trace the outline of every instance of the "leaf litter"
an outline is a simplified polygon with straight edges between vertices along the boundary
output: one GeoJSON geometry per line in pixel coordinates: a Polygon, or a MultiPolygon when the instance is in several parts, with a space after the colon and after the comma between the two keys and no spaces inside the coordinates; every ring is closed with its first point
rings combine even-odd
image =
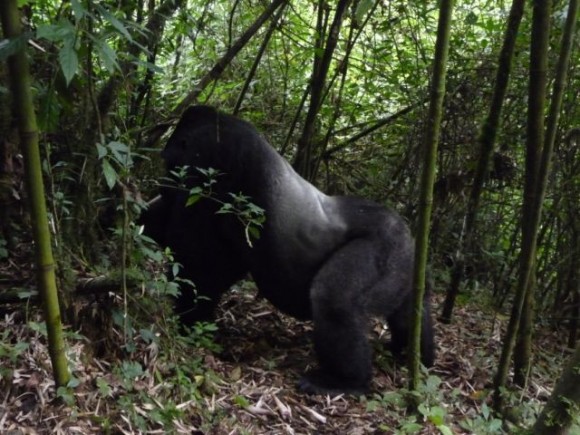
{"type": "MultiPolygon", "coordinates": [[[[25,311],[22,304],[2,306],[0,322],[0,434],[19,434],[174,433],[183,434],[384,434],[405,433],[438,434],[443,432],[433,410],[442,408],[444,425],[456,434],[477,433],[477,429],[469,430],[463,422],[487,421],[489,433],[502,433],[500,427],[491,432],[490,391],[500,350],[505,320],[469,304],[456,309],[453,325],[436,324],[438,359],[430,374],[436,380],[423,398],[433,412],[415,420],[406,410],[400,391],[406,387],[406,368],[394,362],[384,347],[386,340],[384,326],[378,322],[373,326],[371,339],[375,349],[374,374],[371,394],[363,397],[337,396],[306,396],[298,393],[295,385],[301,373],[316,363],[310,340],[312,323],[297,321],[280,313],[254,292],[239,287],[226,295],[220,306],[217,324],[219,328],[213,340],[221,349],[207,349],[184,345],[163,336],[163,328],[155,329],[156,342],[134,337],[131,353],[120,350],[97,355],[92,349],[94,342],[68,330],[67,352],[75,385],[56,395],[45,334],[42,330],[39,313],[32,309],[25,311]]],[[[563,333],[544,329],[536,336],[533,371],[526,388],[515,393],[511,403],[516,407],[521,404],[526,412],[538,412],[549,395],[562,364],[569,354],[563,343],[563,333]]],[[[114,326],[101,334],[114,337],[117,343],[123,343],[123,332],[114,326]]],[[[434,313],[439,307],[435,297],[434,313]]]]}

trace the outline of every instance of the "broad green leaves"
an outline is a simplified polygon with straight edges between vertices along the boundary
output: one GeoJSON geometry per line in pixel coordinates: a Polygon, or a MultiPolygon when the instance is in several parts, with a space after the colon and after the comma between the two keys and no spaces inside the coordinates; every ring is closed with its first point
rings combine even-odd
{"type": "Polygon", "coordinates": [[[103,7],[97,3],[95,6],[103,18],[107,21],[121,34],[129,41],[131,42],[132,38],[127,29],[117,18],[103,7]]]}
{"type": "Polygon", "coordinates": [[[62,20],[58,23],[38,26],[37,37],[61,45],[58,57],[60,66],[68,85],[76,73],[78,68],[78,55],[75,47],[76,43],[76,31],[75,26],[71,24],[68,20],[62,20]]]}
{"type": "MultiPolygon", "coordinates": [[[[87,43],[90,43],[102,65],[110,74],[120,67],[117,61],[117,53],[111,45],[112,37],[117,36],[132,43],[133,39],[126,26],[112,13],[100,4],[94,4],[96,14],[86,9],[78,0],[74,0],[70,2],[74,24],[69,19],[63,18],[56,24],[46,24],[38,26],[36,37],[53,43],[59,47],[58,60],[60,68],[68,86],[79,70],[79,54],[87,51],[87,43]],[[101,28],[99,32],[92,30],[94,28],[101,28]],[[92,26],[88,25],[90,20],[92,26]]],[[[0,58],[14,47],[0,45],[0,58]]]]}
{"type": "Polygon", "coordinates": [[[115,186],[120,178],[119,172],[125,173],[133,166],[133,160],[131,150],[126,144],[115,141],[111,141],[105,146],[101,144],[96,144],[99,160],[101,161],[103,174],[108,188],[111,189],[115,186]]]}
{"type": "Polygon", "coordinates": [[[78,68],[78,56],[74,46],[74,39],[66,39],[59,53],[59,62],[67,84],[69,84],[76,73],[78,68]]]}
{"type": "Polygon", "coordinates": [[[93,40],[95,48],[100,59],[105,67],[109,73],[113,73],[116,69],[120,69],[117,60],[117,55],[116,53],[105,40],[98,39],[92,35],[88,36],[93,40]]]}
{"type": "Polygon", "coordinates": [[[75,27],[67,20],[62,20],[57,24],[51,24],[39,25],[37,32],[37,37],[43,39],[47,40],[51,42],[61,42],[73,40],[74,43],[75,33],[75,27]]]}

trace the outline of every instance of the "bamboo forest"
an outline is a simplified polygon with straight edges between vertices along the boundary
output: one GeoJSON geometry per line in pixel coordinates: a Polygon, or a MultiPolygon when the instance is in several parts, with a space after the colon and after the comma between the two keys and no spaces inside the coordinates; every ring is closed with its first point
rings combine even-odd
{"type": "Polygon", "coordinates": [[[0,434],[580,434],[580,40],[577,0],[450,0],[407,2],[392,0],[0,0],[0,434]]]}

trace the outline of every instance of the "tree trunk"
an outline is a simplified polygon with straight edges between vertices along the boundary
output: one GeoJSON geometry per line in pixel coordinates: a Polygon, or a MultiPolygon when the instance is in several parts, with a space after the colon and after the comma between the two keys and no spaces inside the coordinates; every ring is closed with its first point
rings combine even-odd
{"type": "Polygon", "coordinates": [[[464,253],[471,249],[473,235],[480,199],[486,177],[490,159],[493,152],[499,127],[502,109],[509,81],[516,39],[524,10],[525,0],[513,0],[501,50],[494,91],[490,108],[487,117],[484,122],[478,140],[480,154],[472,188],[467,206],[465,222],[462,228],[450,285],[448,289],[442,312],[441,319],[444,323],[450,323],[455,302],[463,276],[465,263],[464,253]]]}
{"type": "MultiPolygon", "coordinates": [[[[51,242],[45,199],[40,156],[38,131],[34,109],[31,81],[27,57],[24,47],[7,59],[13,97],[15,115],[17,119],[25,165],[25,178],[32,222],[32,231],[35,244],[38,287],[42,297],[42,303],[47,329],[49,350],[56,386],[64,386],[68,383],[70,376],[68,369],[64,343],[56,282],[55,265],[52,253],[51,242]]],[[[5,38],[16,38],[21,35],[20,16],[17,5],[17,0],[1,0],[0,5],[0,14],[5,38]]]]}
{"type": "Polygon", "coordinates": [[[333,21],[329,30],[324,52],[320,61],[315,59],[311,83],[311,92],[309,106],[301,136],[299,140],[295,159],[293,165],[299,174],[308,180],[312,180],[315,175],[313,170],[314,164],[312,148],[315,131],[315,122],[322,103],[322,98],[328,72],[334,51],[336,47],[345,12],[351,0],[339,0],[334,17],[333,21]]]}
{"type": "Polygon", "coordinates": [[[528,286],[524,300],[518,332],[515,346],[514,359],[514,375],[513,380],[514,384],[524,388],[529,375],[530,363],[532,356],[533,318],[534,319],[536,281],[535,277],[536,273],[536,267],[533,267],[529,277],[528,286]]]}
{"type": "MultiPolygon", "coordinates": [[[[551,165],[553,151],[565,84],[567,79],[567,75],[578,10],[578,0],[570,0],[567,18],[563,34],[555,77],[541,158],[539,165],[535,190],[535,202],[533,206],[534,218],[531,223],[530,231],[537,232],[540,220],[542,204],[544,199],[551,165]]],[[[516,375],[514,380],[518,385],[523,386],[525,382],[525,375],[530,371],[530,363],[532,340],[532,327],[534,311],[534,276],[529,276],[528,281],[527,295],[524,301],[523,316],[519,325],[518,350],[514,357],[514,371],[516,375]]]]}
{"type": "Polygon", "coordinates": [[[513,306],[494,383],[494,406],[497,411],[501,411],[503,403],[501,391],[506,385],[510,363],[516,339],[517,329],[519,325],[536,252],[537,238],[537,232],[541,208],[541,201],[537,201],[538,169],[544,134],[544,115],[547,69],[547,58],[551,4],[550,0],[534,0],[530,57],[528,115],[527,126],[526,161],[526,167],[523,210],[521,222],[522,230],[522,246],[521,250],[519,274],[513,306]]]}
{"type": "Polygon", "coordinates": [[[425,276],[427,261],[430,226],[433,198],[433,189],[436,170],[436,162],[446,81],[446,66],[448,54],[453,4],[453,0],[442,0],[440,6],[436,45],[430,96],[430,103],[424,140],[424,147],[425,157],[421,180],[421,185],[416,242],[414,276],[414,304],[410,342],[409,361],[409,389],[415,391],[419,387],[421,334],[423,307],[423,300],[425,292],[425,276]]]}
{"type": "Polygon", "coordinates": [[[580,346],[578,346],[574,354],[568,364],[564,369],[562,375],[556,385],[549,400],[542,411],[533,428],[533,435],[563,435],[568,434],[575,417],[578,413],[580,408],[580,346]]]}

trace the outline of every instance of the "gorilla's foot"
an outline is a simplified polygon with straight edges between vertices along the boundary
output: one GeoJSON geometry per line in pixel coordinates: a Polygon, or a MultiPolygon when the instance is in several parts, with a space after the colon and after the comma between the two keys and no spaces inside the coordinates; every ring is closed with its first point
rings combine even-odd
{"type": "Polygon", "coordinates": [[[360,379],[350,379],[340,378],[326,374],[318,370],[308,372],[298,381],[297,388],[303,393],[315,395],[325,395],[336,396],[342,394],[352,395],[357,396],[369,393],[369,381],[360,379]]]}

